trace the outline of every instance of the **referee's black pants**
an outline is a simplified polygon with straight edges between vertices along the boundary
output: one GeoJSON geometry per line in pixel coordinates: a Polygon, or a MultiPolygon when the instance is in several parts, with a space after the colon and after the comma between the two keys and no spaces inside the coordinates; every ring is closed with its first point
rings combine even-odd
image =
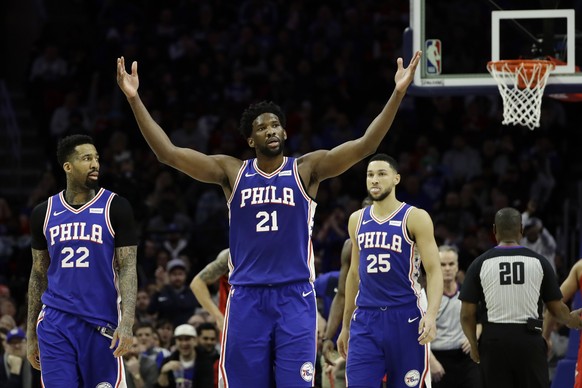
{"type": "Polygon", "coordinates": [[[540,333],[528,331],[525,324],[485,324],[479,342],[480,365],[484,384],[484,388],[549,388],[549,375],[547,359],[547,345],[540,333]]]}
{"type": "Polygon", "coordinates": [[[471,359],[469,354],[464,353],[462,349],[448,350],[437,350],[433,349],[432,352],[443,367],[445,374],[439,382],[432,381],[432,388],[482,388],[482,381],[481,372],[479,366],[471,359]]]}

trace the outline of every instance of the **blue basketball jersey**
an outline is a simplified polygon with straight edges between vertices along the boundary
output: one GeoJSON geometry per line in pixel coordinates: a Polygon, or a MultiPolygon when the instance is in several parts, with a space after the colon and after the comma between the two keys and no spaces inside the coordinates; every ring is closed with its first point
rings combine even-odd
{"type": "Polygon", "coordinates": [[[256,159],[246,160],[239,171],[231,196],[228,201],[230,224],[230,283],[234,285],[271,285],[314,280],[314,261],[311,237],[316,204],[305,191],[300,180],[295,158],[285,157],[281,166],[269,175],[258,168],[256,159]]]}
{"type": "Polygon", "coordinates": [[[383,220],[378,219],[373,213],[374,205],[365,208],[361,213],[356,230],[357,242],[360,253],[360,261],[359,268],[360,282],[355,304],[359,307],[401,307],[418,305],[421,287],[418,281],[420,261],[419,257],[415,254],[415,244],[408,234],[406,224],[408,216],[413,207],[403,202],[390,216],[383,220]]]}
{"type": "Polygon", "coordinates": [[[51,261],[48,270],[48,287],[41,299],[45,305],[80,317],[90,323],[98,325],[112,324],[117,327],[120,315],[119,305],[120,301],[117,284],[117,277],[114,265],[115,249],[114,232],[111,225],[109,214],[110,204],[116,194],[101,188],[93,199],[78,209],[67,204],[64,195],[64,191],[49,198],[43,231],[45,236],[51,261]]]}

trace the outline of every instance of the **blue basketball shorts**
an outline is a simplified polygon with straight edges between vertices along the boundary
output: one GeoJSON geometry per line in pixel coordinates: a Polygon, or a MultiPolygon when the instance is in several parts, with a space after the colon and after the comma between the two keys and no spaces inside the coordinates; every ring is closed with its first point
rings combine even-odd
{"type": "Polygon", "coordinates": [[[68,313],[45,306],[39,315],[37,326],[37,333],[39,346],[42,381],[44,386],[52,388],[89,387],[111,388],[126,387],[125,373],[122,358],[114,358],[113,353],[114,349],[110,349],[111,340],[98,332],[94,325],[68,313]]]}
{"type": "Polygon", "coordinates": [[[352,316],[346,364],[346,371],[347,387],[352,388],[378,388],[384,375],[387,374],[387,388],[408,388],[412,387],[423,388],[430,375],[429,368],[429,347],[418,343],[418,331],[421,312],[417,307],[411,308],[407,307],[402,309],[386,308],[357,308],[352,316]]]}
{"type": "Polygon", "coordinates": [[[230,292],[225,315],[225,325],[222,338],[222,348],[219,371],[221,387],[236,388],[246,388],[250,387],[265,388],[273,387],[286,388],[312,387],[314,382],[317,335],[317,314],[315,292],[310,281],[269,287],[232,286],[230,292]]]}

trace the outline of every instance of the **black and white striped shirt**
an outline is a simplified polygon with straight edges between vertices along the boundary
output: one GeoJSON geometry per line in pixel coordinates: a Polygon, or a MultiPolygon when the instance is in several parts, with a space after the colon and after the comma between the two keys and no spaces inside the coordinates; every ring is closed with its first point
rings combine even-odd
{"type": "Polygon", "coordinates": [[[542,318],[543,302],[558,300],[562,297],[556,277],[550,263],[542,256],[527,248],[520,246],[498,246],[489,250],[479,257],[470,265],[465,278],[459,299],[476,304],[480,302],[485,309],[483,323],[510,323],[525,324],[528,318],[542,318]]]}
{"type": "Polygon", "coordinates": [[[431,344],[431,349],[435,351],[441,351],[461,349],[465,338],[460,322],[461,301],[459,299],[459,290],[457,289],[455,293],[451,295],[444,293],[441,299],[441,303],[436,317],[437,335],[433,342],[431,344]]]}

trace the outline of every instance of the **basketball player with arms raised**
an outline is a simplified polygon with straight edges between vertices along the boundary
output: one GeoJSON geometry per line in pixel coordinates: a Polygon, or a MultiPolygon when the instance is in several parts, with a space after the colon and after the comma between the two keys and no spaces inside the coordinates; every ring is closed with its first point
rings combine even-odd
{"type": "Polygon", "coordinates": [[[85,387],[125,387],[125,375],[122,356],[130,350],[133,340],[132,327],[134,320],[137,290],[136,249],[137,241],[132,208],[127,200],[98,186],[99,157],[90,136],[73,135],[60,140],[57,149],[57,158],[66,175],[66,189],[34,208],[31,219],[33,262],[28,291],[27,354],[32,366],[41,370],[44,386],[52,388],[85,387]]]}
{"type": "Polygon", "coordinates": [[[342,330],[338,339],[338,351],[346,360],[346,381],[348,387],[379,387],[385,372],[388,376],[388,386],[393,388],[424,387],[430,377],[428,343],[436,337],[436,318],[443,291],[443,279],[432,220],[427,212],[396,200],[395,188],[400,180],[397,163],[391,156],[377,153],[368,163],[366,184],[368,192],[373,201],[373,205],[357,211],[350,216],[348,228],[352,246],[351,263],[346,281],[344,314],[342,330]],[[425,315],[420,302],[421,286],[418,280],[420,273],[420,260],[425,270],[427,281],[426,290],[428,305],[425,315]]]}
{"type": "Polygon", "coordinates": [[[311,238],[316,196],[320,182],[340,174],[375,151],[391,126],[401,101],[412,79],[421,55],[418,51],[406,69],[400,57],[395,75],[395,89],[386,105],[360,138],[344,143],[331,150],[318,150],[296,158],[284,156],[285,130],[285,115],[277,104],[264,102],[251,105],[242,115],[240,129],[249,146],[255,150],[256,158],[244,161],[227,155],[207,155],[192,149],[175,146],[149,113],[138,95],[137,61],[132,63],[131,73],[126,73],[124,57],[117,60],[117,82],[126,96],[142,134],[160,161],[202,182],[218,184],[222,187],[229,207],[230,225],[230,282],[232,286],[225,316],[220,371],[224,384],[229,387],[310,387],[313,383],[316,348],[316,301],[313,288],[314,268],[311,238]]]}

